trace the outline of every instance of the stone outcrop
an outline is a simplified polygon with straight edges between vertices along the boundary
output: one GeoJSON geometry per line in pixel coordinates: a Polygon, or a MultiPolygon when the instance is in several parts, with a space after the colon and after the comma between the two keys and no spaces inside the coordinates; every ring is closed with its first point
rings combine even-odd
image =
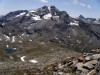
{"type": "Polygon", "coordinates": [[[34,64],[27,62],[20,62],[22,61],[18,62],[0,62],[0,75],[15,75],[17,73],[24,75],[29,75],[27,74],[34,75],[39,75],[37,74],[42,75],[100,75],[100,58],[99,53],[100,55],[99,51],[98,53],[91,52],[89,53],[82,53],[84,54],[79,57],[71,57],[68,59],[67,59],[51,64],[42,65],[38,64],[34,64]],[[88,59],[88,60],[86,59],[87,57],[88,59]]]}

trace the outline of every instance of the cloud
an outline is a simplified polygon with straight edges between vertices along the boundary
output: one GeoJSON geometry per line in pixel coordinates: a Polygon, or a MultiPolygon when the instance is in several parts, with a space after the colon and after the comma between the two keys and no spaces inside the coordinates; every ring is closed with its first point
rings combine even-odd
{"type": "Polygon", "coordinates": [[[73,4],[76,5],[80,4],[79,3],[78,0],[73,0],[73,4]]]}
{"type": "Polygon", "coordinates": [[[91,5],[87,5],[88,8],[92,8],[91,5]]]}
{"type": "Polygon", "coordinates": [[[92,6],[88,4],[89,5],[79,2],[78,0],[74,0],[72,1],[73,5],[78,6],[87,7],[88,8],[92,8],[92,6]]]}
{"type": "Polygon", "coordinates": [[[40,0],[41,2],[46,3],[49,1],[47,0],[40,0]]]}
{"type": "Polygon", "coordinates": [[[81,3],[80,4],[81,6],[85,7],[86,5],[87,4],[81,3]]]}
{"type": "Polygon", "coordinates": [[[64,5],[69,5],[69,3],[67,2],[63,2],[64,5]]]}

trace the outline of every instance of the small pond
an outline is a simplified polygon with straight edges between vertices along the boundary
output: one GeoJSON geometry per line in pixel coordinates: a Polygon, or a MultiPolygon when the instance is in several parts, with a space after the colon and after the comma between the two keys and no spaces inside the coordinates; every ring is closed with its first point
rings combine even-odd
{"type": "Polygon", "coordinates": [[[7,54],[11,54],[16,51],[12,48],[8,48],[6,49],[7,53],[7,54]]]}

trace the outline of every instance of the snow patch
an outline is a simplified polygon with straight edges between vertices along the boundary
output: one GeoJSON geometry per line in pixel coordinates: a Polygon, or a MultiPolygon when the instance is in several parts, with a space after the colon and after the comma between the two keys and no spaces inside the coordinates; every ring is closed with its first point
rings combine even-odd
{"type": "Polygon", "coordinates": [[[76,23],[70,22],[70,25],[74,25],[78,26],[80,24],[76,23]]]}
{"type": "Polygon", "coordinates": [[[28,36],[30,35],[25,35],[28,36]]]}
{"type": "Polygon", "coordinates": [[[51,8],[49,6],[48,8],[49,12],[51,12],[51,8]]]}
{"type": "Polygon", "coordinates": [[[61,41],[58,42],[61,43],[61,41]]]}
{"type": "Polygon", "coordinates": [[[22,43],[22,41],[19,41],[19,43],[22,43]]]}
{"type": "Polygon", "coordinates": [[[39,17],[41,16],[35,15],[32,17],[32,19],[37,21],[38,20],[43,20],[39,17]]]}
{"type": "Polygon", "coordinates": [[[38,63],[34,58],[33,60],[29,60],[29,62],[34,63],[38,63]]]}
{"type": "Polygon", "coordinates": [[[12,56],[8,56],[11,57],[9,58],[13,60],[14,58],[12,56]]]}
{"type": "Polygon", "coordinates": [[[20,57],[21,61],[25,62],[25,57],[27,56],[24,56],[20,57]]]}
{"type": "Polygon", "coordinates": [[[29,39],[30,42],[33,40],[29,39]]]}
{"type": "Polygon", "coordinates": [[[21,37],[24,35],[18,37],[22,38],[20,39],[24,39],[21,37]]]}
{"type": "Polygon", "coordinates": [[[24,36],[26,34],[24,33],[21,35],[24,36]]]}
{"type": "Polygon", "coordinates": [[[6,41],[10,40],[10,37],[6,35],[4,35],[6,39],[6,41]]]}
{"type": "Polygon", "coordinates": [[[31,15],[29,14],[29,13],[25,15],[27,16],[31,15]]]}
{"type": "Polygon", "coordinates": [[[29,12],[36,12],[36,10],[32,10],[29,12]]]}
{"type": "Polygon", "coordinates": [[[24,13],[20,13],[19,15],[16,15],[16,17],[22,16],[22,15],[26,14],[26,12],[22,12],[24,13]]]}
{"type": "Polygon", "coordinates": [[[67,36],[70,38],[72,36],[67,36]]]}
{"type": "Polygon", "coordinates": [[[6,23],[2,23],[3,27],[5,24],[6,23]]]}
{"type": "Polygon", "coordinates": [[[18,37],[23,38],[21,36],[18,37]]]}
{"type": "Polygon", "coordinates": [[[80,44],[82,42],[80,40],[76,40],[78,41],[76,42],[80,44]]]}
{"type": "Polygon", "coordinates": [[[88,41],[91,43],[92,41],[93,40],[88,41]]]}
{"type": "Polygon", "coordinates": [[[50,49],[53,51],[55,49],[50,49]]]}
{"type": "Polygon", "coordinates": [[[23,39],[22,36],[21,39],[23,39]]]}
{"type": "Polygon", "coordinates": [[[72,47],[74,44],[71,44],[72,47]]]}
{"type": "Polygon", "coordinates": [[[59,16],[53,16],[52,18],[56,20],[59,20],[59,16]]]}
{"type": "Polygon", "coordinates": [[[55,37],[56,40],[59,38],[55,37]]]}
{"type": "Polygon", "coordinates": [[[11,33],[8,34],[11,35],[11,33]]]}
{"type": "Polygon", "coordinates": [[[46,43],[42,42],[41,42],[42,45],[46,43]]]}
{"type": "Polygon", "coordinates": [[[13,48],[15,50],[18,48],[13,48]]]}
{"type": "Polygon", "coordinates": [[[12,39],[12,43],[15,42],[15,36],[13,36],[12,39]]]}
{"type": "Polygon", "coordinates": [[[70,25],[74,25],[79,26],[79,22],[77,21],[73,21],[75,22],[70,22],[70,25]]]}
{"type": "Polygon", "coordinates": [[[43,16],[44,19],[50,19],[52,16],[52,14],[50,13],[48,14],[43,16]]]}
{"type": "Polygon", "coordinates": [[[6,45],[7,49],[9,46],[10,45],[6,45]]]}

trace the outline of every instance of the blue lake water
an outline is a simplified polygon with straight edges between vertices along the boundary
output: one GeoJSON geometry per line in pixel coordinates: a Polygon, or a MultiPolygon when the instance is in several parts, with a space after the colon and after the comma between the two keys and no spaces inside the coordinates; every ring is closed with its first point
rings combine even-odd
{"type": "Polygon", "coordinates": [[[12,48],[7,48],[6,50],[8,54],[11,54],[16,51],[12,48]]]}

